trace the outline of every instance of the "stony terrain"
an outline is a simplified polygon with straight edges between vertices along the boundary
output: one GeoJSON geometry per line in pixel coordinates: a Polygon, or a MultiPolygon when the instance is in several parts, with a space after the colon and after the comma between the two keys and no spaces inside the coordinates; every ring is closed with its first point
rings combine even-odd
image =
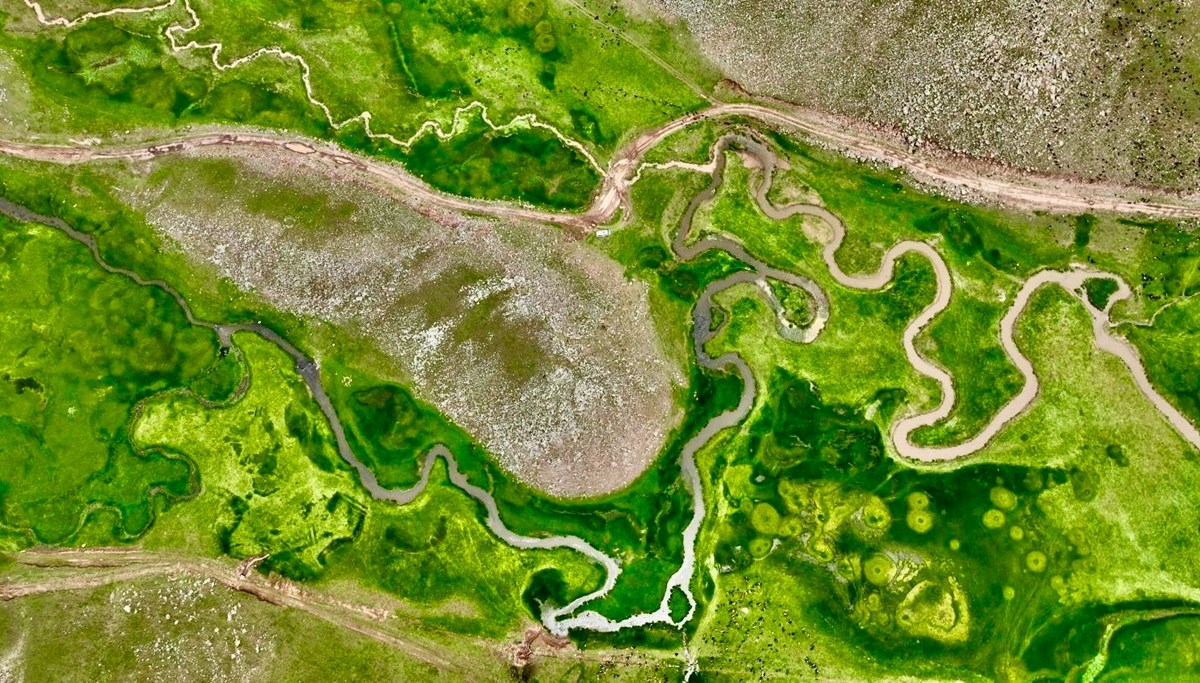
{"type": "MultiPolygon", "coordinates": [[[[297,168],[285,172],[274,157],[241,158],[235,200],[178,175],[130,192],[131,199],[147,208],[150,220],[192,257],[215,264],[221,275],[298,315],[355,327],[395,360],[415,390],[478,438],[510,472],[554,495],[594,495],[618,489],[636,477],[657,454],[676,418],[675,392],[683,377],[663,355],[649,315],[645,284],[626,281],[620,267],[556,229],[417,211],[362,187],[335,183],[297,168]],[[288,213],[252,211],[238,201],[282,184],[292,187],[317,187],[314,178],[332,190],[338,219],[327,225],[302,226],[288,213]]],[[[197,163],[180,159],[160,163],[197,163]]]]}
{"type": "Polygon", "coordinates": [[[952,151],[1035,169],[1120,182],[1167,185],[1193,192],[1200,184],[1200,90],[1197,85],[1197,7],[1191,2],[1021,0],[1005,3],[965,0],[948,3],[858,0],[827,4],[810,0],[782,3],[753,0],[652,0],[659,8],[685,21],[703,50],[733,79],[750,91],[861,119],[898,132],[913,146],[935,143],[952,151]]]}

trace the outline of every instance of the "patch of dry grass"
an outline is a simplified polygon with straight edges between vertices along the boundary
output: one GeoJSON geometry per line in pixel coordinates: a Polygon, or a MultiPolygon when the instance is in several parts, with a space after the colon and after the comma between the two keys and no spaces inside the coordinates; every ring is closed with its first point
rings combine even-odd
{"type": "Polygon", "coordinates": [[[1161,184],[1194,189],[1200,180],[1200,95],[1196,37],[1200,11],[1187,3],[1153,3],[1131,0],[1074,2],[1023,0],[1007,3],[966,0],[944,3],[855,1],[836,3],[801,0],[797,2],[653,0],[658,5],[687,22],[701,48],[727,75],[752,91],[858,118],[899,132],[915,147],[932,141],[955,152],[1053,172],[1063,172],[1121,182],[1161,184]]]}
{"type": "Polygon", "coordinates": [[[469,431],[517,477],[552,494],[570,496],[603,494],[628,485],[653,460],[679,416],[674,401],[683,374],[665,355],[651,322],[645,284],[627,281],[620,267],[586,244],[570,240],[558,230],[419,211],[358,186],[329,180],[315,171],[283,166],[278,158],[238,156],[234,165],[225,160],[174,158],[154,162],[152,173],[122,177],[126,197],[146,212],[151,222],[191,257],[212,264],[221,275],[288,311],[355,329],[395,360],[417,392],[469,431]]]}

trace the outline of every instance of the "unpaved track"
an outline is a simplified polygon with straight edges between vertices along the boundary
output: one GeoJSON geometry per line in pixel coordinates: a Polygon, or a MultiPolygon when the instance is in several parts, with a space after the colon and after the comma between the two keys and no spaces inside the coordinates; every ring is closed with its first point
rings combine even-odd
{"type": "MultiPolygon", "coordinates": [[[[455,110],[449,130],[433,119],[425,122],[406,140],[372,129],[372,112],[365,111],[341,121],[335,118],[329,105],[317,97],[311,79],[311,68],[303,56],[277,46],[265,47],[222,63],[223,43],[181,42],[181,37],[197,30],[202,23],[188,0],[181,1],[191,24],[172,23],[163,30],[173,52],[208,51],[213,67],[219,71],[231,70],[264,57],[298,65],[308,103],[321,110],[326,120],[336,130],[352,124],[361,125],[368,138],[383,140],[405,149],[429,133],[444,141],[462,132],[464,117],[478,110],[481,120],[494,131],[535,127],[547,131],[579,154],[604,177],[591,207],[581,215],[545,212],[500,204],[466,200],[437,192],[394,165],[384,164],[327,145],[274,135],[225,132],[181,138],[141,148],[114,148],[110,150],[30,145],[12,141],[0,141],[0,152],[25,158],[68,163],[117,158],[132,159],[216,144],[274,145],[302,155],[318,155],[323,161],[355,167],[423,200],[446,209],[589,228],[611,220],[619,208],[630,209],[628,191],[646,152],[668,136],[699,121],[738,116],[803,133],[846,152],[904,168],[919,182],[964,190],[969,198],[979,197],[1015,207],[1072,213],[1095,211],[1169,218],[1200,217],[1200,202],[1171,195],[1142,200],[1148,189],[1092,184],[1017,172],[1003,167],[991,167],[986,173],[914,153],[878,135],[839,123],[836,119],[801,109],[781,110],[754,103],[723,103],[686,115],[644,133],[613,155],[606,171],[588,148],[530,112],[499,126],[489,118],[487,106],[477,100],[455,110]]],[[[71,28],[96,18],[125,14],[149,14],[170,10],[179,0],[138,7],[118,7],[73,18],[48,16],[36,0],[23,0],[40,24],[49,27],[71,28]]],[[[647,48],[626,36],[624,38],[693,90],[697,86],[647,48]]],[[[574,0],[566,0],[590,18],[599,20],[574,0]]]]}
{"type": "Polygon", "coordinates": [[[352,171],[387,185],[416,200],[444,210],[561,225],[585,232],[613,220],[620,208],[630,212],[629,191],[639,174],[645,154],[667,137],[701,121],[743,116],[771,125],[803,132],[855,154],[881,159],[904,168],[919,181],[944,186],[959,187],[1002,204],[1028,209],[1067,213],[1096,211],[1163,218],[1200,218],[1200,204],[1192,200],[1139,201],[1127,198],[1139,190],[1020,176],[1011,179],[948,168],[891,148],[851,129],[819,124],[819,119],[802,117],[751,104],[722,104],[684,116],[638,137],[614,155],[589,208],[580,214],[549,211],[508,203],[470,199],[437,191],[396,164],[341,149],[333,144],[266,132],[229,131],[189,134],[152,144],[120,145],[111,147],[52,145],[0,140],[0,154],[37,161],[70,164],[117,160],[146,161],[167,154],[227,146],[276,149],[314,161],[317,167],[352,171]]]}
{"type": "Polygon", "coordinates": [[[373,640],[398,649],[415,658],[446,672],[470,670],[466,662],[454,661],[445,653],[438,652],[436,644],[402,637],[380,626],[389,615],[385,611],[365,606],[348,604],[313,592],[289,581],[271,579],[253,572],[243,577],[238,567],[226,562],[132,549],[75,549],[53,550],[38,549],[22,551],[13,556],[21,566],[48,570],[46,576],[30,580],[12,579],[0,582],[0,601],[47,593],[89,589],[139,579],[185,575],[211,579],[233,590],[246,593],[272,605],[297,609],[336,626],[348,629],[373,640]]]}
{"type": "Polygon", "coordinates": [[[642,134],[615,154],[604,179],[602,189],[589,212],[592,219],[603,216],[610,218],[617,206],[628,206],[628,189],[635,180],[645,154],[669,136],[701,121],[743,117],[792,132],[799,132],[851,154],[902,168],[919,182],[945,188],[957,188],[967,191],[967,197],[980,197],[1006,206],[1063,213],[1102,212],[1163,218],[1200,218],[1200,201],[1168,194],[1146,200],[1134,198],[1147,193],[1147,189],[1086,183],[1021,173],[1005,168],[994,168],[984,173],[911,153],[876,136],[812,112],[779,110],[757,104],[731,102],[688,114],[642,134]]]}
{"type": "Polygon", "coordinates": [[[71,165],[76,164],[117,160],[148,161],[163,155],[207,148],[232,147],[279,150],[316,162],[316,166],[338,171],[349,170],[383,183],[410,197],[445,210],[486,215],[515,220],[529,220],[557,224],[577,228],[591,227],[613,214],[618,204],[615,197],[594,207],[586,214],[568,214],[527,208],[515,205],[463,198],[439,192],[405,171],[398,165],[347,152],[329,144],[264,133],[230,132],[215,132],[190,135],[159,144],[105,148],[74,146],[42,145],[0,140],[0,154],[25,159],[71,165]]]}
{"type": "Polygon", "coordinates": [[[718,105],[701,113],[707,118],[745,116],[770,125],[801,132],[855,156],[867,158],[902,168],[919,182],[943,188],[957,188],[967,191],[967,198],[978,197],[1011,207],[1065,213],[1099,212],[1167,218],[1200,218],[1200,200],[1146,188],[1089,183],[1063,178],[1021,172],[1007,167],[989,166],[986,171],[973,169],[952,161],[917,154],[863,129],[846,125],[831,117],[804,110],[784,111],[757,104],[734,103],[718,105]]]}

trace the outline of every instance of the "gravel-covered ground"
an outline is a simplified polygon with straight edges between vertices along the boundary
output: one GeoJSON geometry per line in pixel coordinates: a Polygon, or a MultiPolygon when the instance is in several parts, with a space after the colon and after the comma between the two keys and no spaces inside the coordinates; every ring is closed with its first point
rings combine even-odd
{"type": "Polygon", "coordinates": [[[861,119],[897,131],[915,146],[933,142],[952,151],[1034,169],[1126,183],[1166,185],[1193,191],[1200,186],[1200,72],[1200,10],[1194,2],[1031,0],[954,0],[947,2],[852,0],[833,3],[814,0],[648,0],[662,10],[685,21],[706,54],[733,79],[750,91],[861,119]]]}
{"type": "Polygon", "coordinates": [[[172,173],[126,194],[147,211],[150,221],[192,257],[215,265],[221,275],[286,310],[357,329],[395,360],[416,392],[469,431],[511,471],[525,481],[555,495],[595,495],[621,488],[641,473],[658,452],[676,421],[675,390],[682,381],[681,371],[666,359],[649,315],[646,285],[625,280],[621,267],[557,229],[418,211],[368,188],[328,180],[328,171],[312,172],[262,152],[238,159],[237,191],[231,195],[192,179],[186,157],[156,162],[156,166],[182,164],[172,173]],[[321,188],[338,218],[328,225],[310,226],[299,208],[294,219],[277,205],[266,212],[248,209],[275,195],[283,205],[306,188],[321,188]]]}

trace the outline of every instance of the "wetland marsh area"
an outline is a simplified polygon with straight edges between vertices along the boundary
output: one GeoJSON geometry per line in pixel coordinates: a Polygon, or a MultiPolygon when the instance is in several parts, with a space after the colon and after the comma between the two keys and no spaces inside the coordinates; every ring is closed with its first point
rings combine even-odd
{"type": "Polygon", "coordinates": [[[251,3],[0,0],[0,680],[484,680],[591,681],[892,680],[1047,681],[1185,680],[1199,676],[1200,548],[1200,205],[1173,185],[1103,185],[934,154],[876,131],[746,91],[710,62],[705,22],[681,23],[675,3],[515,0],[251,3]]]}

